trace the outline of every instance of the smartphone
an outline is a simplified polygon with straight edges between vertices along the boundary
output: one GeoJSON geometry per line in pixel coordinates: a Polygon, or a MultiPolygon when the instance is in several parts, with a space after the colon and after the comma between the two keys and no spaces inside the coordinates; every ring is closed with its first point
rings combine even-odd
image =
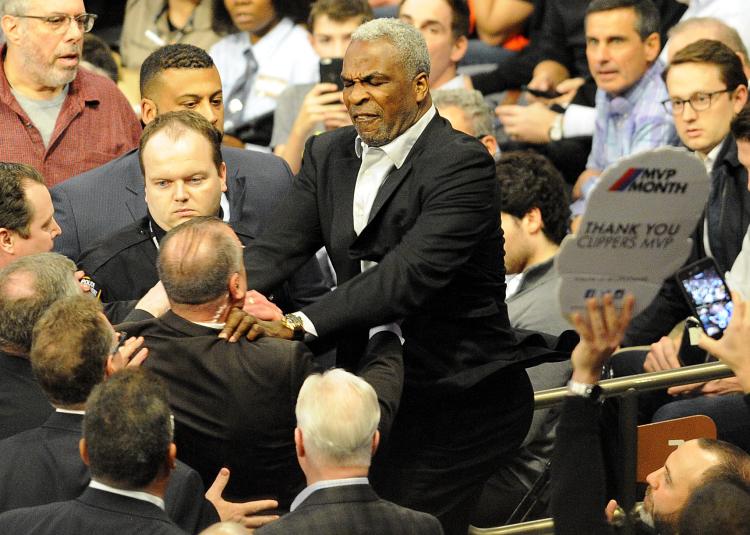
{"type": "Polygon", "coordinates": [[[720,339],[728,325],[733,311],[733,305],[729,290],[713,258],[707,257],[689,265],[679,270],[676,275],[678,283],[695,315],[698,319],[704,332],[713,338],[720,339]]]}
{"type": "Polygon", "coordinates": [[[339,91],[343,90],[343,82],[341,79],[341,74],[343,66],[343,58],[322,58],[319,63],[320,81],[322,83],[333,83],[337,85],[339,91]]]}
{"type": "Polygon", "coordinates": [[[547,99],[553,99],[562,96],[562,94],[555,90],[542,90],[534,89],[525,85],[520,89],[527,92],[536,97],[547,99]]]}

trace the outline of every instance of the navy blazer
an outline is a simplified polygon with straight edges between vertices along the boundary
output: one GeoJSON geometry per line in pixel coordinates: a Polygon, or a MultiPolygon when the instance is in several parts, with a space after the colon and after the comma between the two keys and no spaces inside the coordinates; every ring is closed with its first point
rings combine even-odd
{"type": "MultiPolygon", "coordinates": [[[[123,227],[145,217],[147,213],[144,190],[144,180],[139,163],[139,151],[136,149],[104,165],[72,178],[52,188],[51,194],[55,210],[55,218],[63,232],[55,241],[54,249],[77,262],[81,254],[99,241],[123,227]]],[[[291,185],[292,175],[286,163],[274,155],[253,151],[222,147],[222,155],[227,167],[227,197],[232,206],[241,206],[242,213],[232,219],[242,219],[256,234],[268,220],[278,200],[285,196],[291,185]]]]}

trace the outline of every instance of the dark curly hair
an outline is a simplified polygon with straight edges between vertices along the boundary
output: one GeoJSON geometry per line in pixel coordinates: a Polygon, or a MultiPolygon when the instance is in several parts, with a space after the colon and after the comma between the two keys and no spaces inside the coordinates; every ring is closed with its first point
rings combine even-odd
{"type": "Polygon", "coordinates": [[[549,160],[543,156],[528,152],[508,152],[503,155],[496,165],[496,174],[500,184],[501,196],[501,211],[521,219],[530,210],[537,207],[540,211],[544,225],[543,231],[546,237],[558,245],[566,235],[570,214],[568,193],[562,176],[549,160]]]}

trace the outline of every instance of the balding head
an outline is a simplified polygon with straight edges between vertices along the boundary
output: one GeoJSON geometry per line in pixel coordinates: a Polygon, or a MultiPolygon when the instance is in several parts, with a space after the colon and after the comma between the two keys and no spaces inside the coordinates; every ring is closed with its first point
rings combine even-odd
{"type": "Polygon", "coordinates": [[[238,523],[229,521],[226,521],[213,524],[201,532],[199,535],[246,535],[247,533],[243,526],[238,523]]]}
{"type": "Polygon", "coordinates": [[[750,78],[750,67],[748,63],[748,56],[747,49],[739,34],[735,29],[718,19],[710,17],[698,17],[685,20],[671,28],[668,33],[669,37],[667,55],[668,63],[670,63],[675,54],[687,46],[701,39],[716,40],[727,46],[740,57],[746,74],[750,78]]]}
{"type": "Polygon", "coordinates": [[[56,253],[41,253],[20,258],[0,270],[0,346],[7,350],[28,354],[31,348],[32,332],[36,322],[51,304],[62,298],[80,294],[81,290],[74,277],[75,265],[72,261],[56,253]]]}
{"type": "Polygon", "coordinates": [[[225,223],[213,217],[196,217],[176,227],[168,232],[161,244],[158,266],[159,275],[171,304],[175,305],[198,306],[222,303],[228,295],[231,301],[246,291],[245,272],[242,255],[242,245],[230,227],[225,223]]]}

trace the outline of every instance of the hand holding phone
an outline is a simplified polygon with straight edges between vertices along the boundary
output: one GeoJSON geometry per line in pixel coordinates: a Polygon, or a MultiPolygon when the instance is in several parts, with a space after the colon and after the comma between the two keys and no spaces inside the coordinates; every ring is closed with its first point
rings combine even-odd
{"type": "Polygon", "coordinates": [[[332,83],[337,85],[338,91],[343,90],[343,82],[341,78],[341,74],[343,67],[343,58],[322,58],[319,63],[320,83],[332,83]]]}
{"type": "Polygon", "coordinates": [[[698,319],[705,333],[715,339],[720,339],[729,323],[733,308],[730,292],[713,258],[707,257],[680,269],[676,275],[678,283],[684,294],[693,312],[698,319]]]}

